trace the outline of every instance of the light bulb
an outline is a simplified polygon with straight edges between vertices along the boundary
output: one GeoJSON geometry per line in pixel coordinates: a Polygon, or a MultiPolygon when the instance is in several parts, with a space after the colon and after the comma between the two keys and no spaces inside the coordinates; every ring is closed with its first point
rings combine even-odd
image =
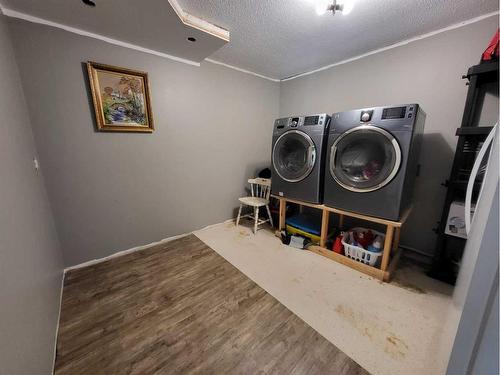
{"type": "Polygon", "coordinates": [[[315,0],[315,9],[317,14],[319,15],[323,15],[327,12],[330,1],[328,0],[315,0]]]}
{"type": "Polygon", "coordinates": [[[352,10],[354,6],[354,0],[343,0],[342,2],[343,8],[341,13],[344,15],[348,15],[352,10]]]}
{"type": "Polygon", "coordinates": [[[321,15],[320,16],[325,14],[327,9],[320,6],[316,6],[316,11],[317,15],[321,15]]]}

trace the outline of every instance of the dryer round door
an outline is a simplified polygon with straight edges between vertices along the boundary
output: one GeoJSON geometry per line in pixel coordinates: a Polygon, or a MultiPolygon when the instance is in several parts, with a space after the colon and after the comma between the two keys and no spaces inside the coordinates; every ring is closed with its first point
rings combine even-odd
{"type": "Polygon", "coordinates": [[[331,148],[330,159],[330,173],[337,183],[348,190],[356,192],[369,192],[377,190],[388,184],[396,175],[401,164],[401,149],[396,139],[390,133],[383,129],[370,125],[364,125],[352,129],[341,135],[334,143],[331,148]]]}
{"type": "Polygon", "coordinates": [[[290,130],[279,137],[274,145],[272,155],[272,160],[275,171],[282,179],[288,182],[298,182],[303,180],[310,174],[314,167],[316,159],[316,148],[310,136],[303,132],[296,130],[290,130]]]}

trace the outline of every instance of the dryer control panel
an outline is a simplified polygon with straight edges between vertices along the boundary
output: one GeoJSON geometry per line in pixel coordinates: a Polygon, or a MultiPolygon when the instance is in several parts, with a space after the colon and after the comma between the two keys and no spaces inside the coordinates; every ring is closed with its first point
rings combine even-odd
{"type": "Polygon", "coordinates": [[[379,107],[374,107],[335,113],[332,116],[332,124],[330,127],[330,133],[343,133],[357,126],[361,126],[370,125],[379,127],[391,131],[413,131],[419,116],[425,118],[425,115],[417,103],[413,104],[408,104],[379,107]]]}

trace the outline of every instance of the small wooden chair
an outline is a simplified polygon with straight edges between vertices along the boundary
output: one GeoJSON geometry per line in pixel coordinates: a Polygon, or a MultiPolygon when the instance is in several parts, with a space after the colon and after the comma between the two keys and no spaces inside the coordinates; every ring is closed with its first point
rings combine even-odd
{"type": "Polygon", "coordinates": [[[256,178],[254,179],[249,179],[248,182],[251,188],[251,196],[243,197],[239,198],[240,204],[239,210],[236,222],[236,226],[238,226],[241,217],[252,217],[252,214],[241,215],[243,206],[249,206],[254,208],[254,234],[256,234],[258,225],[268,222],[268,220],[273,227],[273,222],[269,206],[269,200],[271,189],[271,179],[256,178]],[[269,219],[259,219],[259,208],[263,206],[266,207],[269,219]]]}

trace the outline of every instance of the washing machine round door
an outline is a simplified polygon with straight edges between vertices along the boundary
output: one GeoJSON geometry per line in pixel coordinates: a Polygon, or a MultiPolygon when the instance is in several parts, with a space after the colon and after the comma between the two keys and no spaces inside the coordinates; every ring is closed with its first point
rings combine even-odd
{"type": "Polygon", "coordinates": [[[316,159],[316,148],[311,138],[303,132],[296,130],[290,130],[279,137],[274,145],[272,155],[272,160],[275,171],[283,180],[290,182],[298,182],[304,179],[310,174],[314,167],[316,159]]]}
{"type": "Polygon", "coordinates": [[[330,160],[330,173],[337,183],[348,190],[356,192],[370,192],[381,188],[389,183],[396,175],[401,164],[401,149],[396,139],[390,133],[383,129],[370,125],[364,125],[349,130],[340,136],[331,147],[330,160]]]}

